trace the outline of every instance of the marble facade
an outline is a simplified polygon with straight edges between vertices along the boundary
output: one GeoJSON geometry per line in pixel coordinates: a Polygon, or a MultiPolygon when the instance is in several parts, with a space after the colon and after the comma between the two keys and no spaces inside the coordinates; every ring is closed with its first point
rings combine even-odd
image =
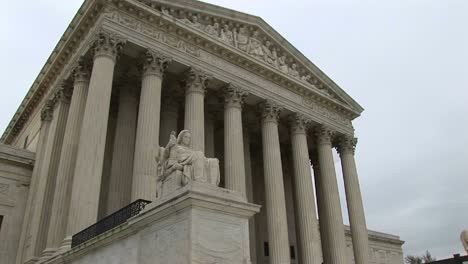
{"type": "MultiPolygon", "coordinates": [[[[166,146],[171,131],[179,132],[187,128],[191,133],[191,148],[205,154],[209,160],[219,159],[220,179],[215,181],[222,187],[237,194],[244,202],[261,205],[260,212],[243,224],[248,232],[250,262],[255,263],[316,263],[345,264],[354,262],[359,264],[376,263],[402,264],[401,242],[398,237],[368,231],[354,155],[356,144],[352,122],[363,111],[362,107],[262,20],[253,16],[191,0],[142,0],[112,1],[86,0],[1,138],[3,144],[27,148],[36,153],[31,183],[23,195],[24,206],[18,211],[23,224],[14,241],[17,245],[15,260],[6,263],[46,263],[60,256],[70,256],[71,236],[107,215],[137,199],[160,201],[165,193],[158,190],[158,161],[161,148],[166,146]],[[332,149],[338,150],[342,166],[350,223],[349,229],[344,228],[332,149]]],[[[113,251],[133,243],[131,235],[109,247],[95,242],[92,247],[113,251]]]]}

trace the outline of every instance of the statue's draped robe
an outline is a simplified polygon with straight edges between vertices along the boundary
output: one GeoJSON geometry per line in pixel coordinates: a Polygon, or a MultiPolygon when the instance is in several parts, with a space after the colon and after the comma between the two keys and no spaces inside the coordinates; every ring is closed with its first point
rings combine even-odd
{"type": "Polygon", "coordinates": [[[162,195],[166,195],[186,185],[191,181],[195,181],[199,182],[212,184],[218,186],[220,178],[219,171],[219,161],[216,159],[206,158],[203,152],[191,150],[190,148],[177,144],[169,149],[169,157],[161,163],[160,176],[159,174],[162,189],[161,191],[162,195]]]}

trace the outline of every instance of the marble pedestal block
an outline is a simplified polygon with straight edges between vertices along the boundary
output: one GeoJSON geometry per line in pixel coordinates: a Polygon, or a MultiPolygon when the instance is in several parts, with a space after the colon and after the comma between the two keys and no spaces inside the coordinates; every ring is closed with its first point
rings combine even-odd
{"type": "Polygon", "coordinates": [[[45,263],[60,263],[85,264],[97,263],[154,264],[250,264],[250,253],[248,223],[249,218],[259,211],[260,206],[247,203],[240,193],[202,183],[193,182],[174,192],[172,196],[168,196],[147,206],[144,211],[124,224],[109,231],[49,260],[45,263]]]}

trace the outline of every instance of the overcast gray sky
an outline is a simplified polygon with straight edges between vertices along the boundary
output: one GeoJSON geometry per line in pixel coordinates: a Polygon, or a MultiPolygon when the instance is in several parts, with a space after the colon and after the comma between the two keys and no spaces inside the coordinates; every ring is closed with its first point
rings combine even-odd
{"type": "MultiPolygon", "coordinates": [[[[207,2],[260,16],[308,57],[366,109],[354,123],[359,142],[356,154],[369,229],[400,235],[406,242],[404,248],[405,254],[421,254],[427,249],[439,258],[463,252],[459,237],[461,231],[468,227],[468,0],[463,0],[270,0],[208,0],[207,2]]],[[[0,108],[0,131],[3,131],[83,0],[36,0],[32,1],[6,1],[0,12],[1,87],[0,108]]]]}

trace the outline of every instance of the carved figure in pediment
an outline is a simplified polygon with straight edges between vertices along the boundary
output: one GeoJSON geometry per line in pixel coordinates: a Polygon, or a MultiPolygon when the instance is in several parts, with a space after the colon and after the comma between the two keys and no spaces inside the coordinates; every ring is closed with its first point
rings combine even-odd
{"type": "Polygon", "coordinates": [[[265,59],[266,62],[271,65],[275,67],[277,67],[277,55],[276,50],[274,47],[272,48],[271,42],[267,40],[263,46],[262,47],[264,53],[265,59]]]}
{"type": "Polygon", "coordinates": [[[278,66],[281,71],[286,74],[290,73],[289,72],[289,66],[288,66],[286,61],[286,57],[287,56],[283,55],[278,58],[278,66]]]}
{"type": "Polygon", "coordinates": [[[460,237],[464,248],[468,255],[468,230],[464,230],[461,234],[461,236],[460,237]]]}
{"type": "Polygon", "coordinates": [[[301,77],[302,82],[303,81],[309,83],[311,83],[311,78],[310,74],[308,74],[301,77]]]}
{"type": "Polygon", "coordinates": [[[297,64],[295,63],[293,63],[289,69],[289,70],[288,74],[293,77],[298,78],[300,77],[299,73],[297,69],[297,64]]]}
{"type": "Polygon", "coordinates": [[[191,20],[186,18],[183,18],[181,21],[194,27],[200,30],[204,30],[204,25],[200,23],[197,15],[193,15],[191,18],[191,20]]]}
{"type": "Polygon", "coordinates": [[[234,45],[234,32],[229,29],[229,25],[228,24],[224,24],[222,29],[221,30],[221,40],[231,45],[234,45]]]}
{"type": "Polygon", "coordinates": [[[245,52],[249,51],[248,50],[249,44],[249,36],[246,28],[245,27],[241,27],[240,29],[239,27],[239,31],[237,35],[237,45],[239,49],[245,52]]]}
{"type": "Polygon", "coordinates": [[[168,16],[173,16],[170,14],[170,10],[168,8],[164,7],[161,8],[162,13],[168,16]]]}
{"type": "Polygon", "coordinates": [[[212,25],[207,25],[205,28],[205,32],[217,38],[219,38],[220,34],[220,28],[219,23],[216,23],[216,22],[212,25]]]}
{"type": "Polygon", "coordinates": [[[166,148],[161,148],[156,158],[158,167],[157,174],[157,197],[161,197],[161,195],[166,195],[184,186],[193,181],[211,184],[218,186],[220,180],[219,163],[218,159],[206,158],[203,152],[194,150],[190,148],[191,142],[191,133],[187,130],[182,130],[177,137],[175,131],[171,133],[169,141],[166,148]]]}
{"type": "Polygon", "coordinates": [[[263,46],[260,40],[259,39],[259,32],[257,31],[256,30],[253,34],[253,36],[249,38],[249,44],[248,53],[253,56],[259,59],[264,60],[264,57],[263,46]]]}

